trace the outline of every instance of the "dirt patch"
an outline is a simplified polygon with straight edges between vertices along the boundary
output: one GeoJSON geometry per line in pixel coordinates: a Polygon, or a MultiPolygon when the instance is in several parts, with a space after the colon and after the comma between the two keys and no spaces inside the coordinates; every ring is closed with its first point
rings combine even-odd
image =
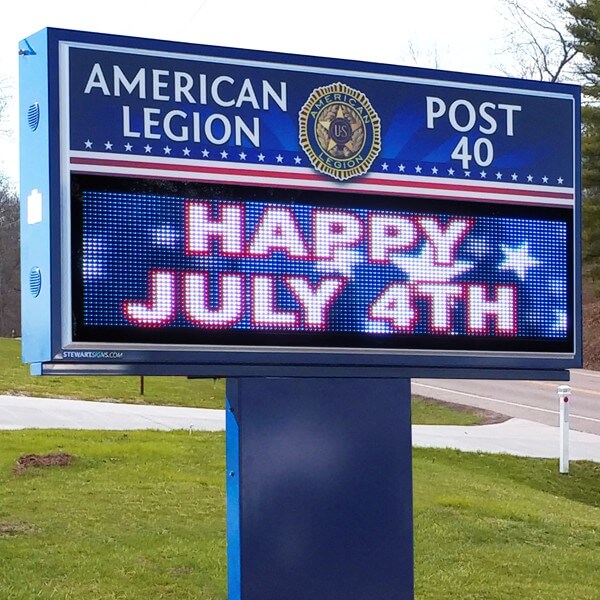
{"type": "Polygon", "coordinates": [[[170,574],[177,575],[185,575],[192,574],[193,572],[193,568],[189,567],[176,567],[172,568],[169,568],[168,571],[170,574]]]}
{"type": "Polygon", "coordinates": [[[57,453],[44,455],[33,454],[21,456],[16,462],[13,469],[16,474],[21,475],[31,468],[56,467],[62,467],[71,465],[74,459],[74,456],[67,453],[57,453]]]}
{"type": "Polygon", "coordinates": [[[0,538],[5,537],[10,537],[34,533],[36,531],[34,527],[30,525],[22,523],[9,523],[0,521],[0,538]]]}

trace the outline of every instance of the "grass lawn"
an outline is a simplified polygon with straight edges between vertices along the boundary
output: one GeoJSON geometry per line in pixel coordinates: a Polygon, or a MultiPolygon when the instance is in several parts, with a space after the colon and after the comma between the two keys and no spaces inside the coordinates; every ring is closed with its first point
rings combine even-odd
{"type": "MultiPolygon", "coordinates": [[[[13,431],[0,433],[0,598],[4,600],[57,599],[175,599],[226,600],[226,580],[224,493],[224,435],[212,433],[13,431]],[[64,452],[77,456],[72,466],[29,469],[19,476],[12,468],[22,454],[64,452]]],[[[600,587],[600,464],[571,462],[571,476],[558,476],[556,461],[460,453],[455,451],[414,449],[416,600],[592,600],[598,600],[600,587]]]]}
{"type": "Polygon", "coordinates": [[[464,407],[460,410],[456,407],[437,402],[433,400],[413,395],[411,405],[411,416],[413,424],[426,425],[459,425],[461,426],[482,424],[485,420],[483,414],[475,410],[464,407]]]}
{"type": "MultiPolygon", "coordinates": [[[[144,377],[144,395],[140,395],[140,377],[109,376],[97,377],[49,377],[32,377],[29,373],[29,366],[21,364],[20,353],[21,348],[19,340],[0,338],[0,394],[13,394],[30,395],[36,397],[56,397],[75,398],[86,400],[110,400],[120,402],[144,404],[155,404],[209,408],[224,408],[225,380],[199,379],[189,380],[183,377],[144,377]]],[[[412,408],[414,424],[432,424],[473,425],[481,422],[481,417],[473,412],[457,411],[437,403],[420,398],[413,398],[412,408]]]]}
{"type": "Polygon", "coordinates": [[[1,600],[60,599],[78,600],[127,599],[226,599],[224,455],[224,434],[177,433],[165,435],[155,432],[83,432],[24,431],[0,433],[0,596],[1,600]],[[28,470],[22,475],[13,474],[12,467],[21,454],[42,453],[68,452],[78,457],[72,466],[28,470]]]}
{"type": "Polygon", "coordinates": [[[29,366],[21,363],[21,344],[19,340],[0,338],[0,393],[28,395],[36,397],[55,397],[76,398],[84,400],[109,400],[129,403],[156,404],[210,408],[224,408],[225,380],[199,379],[190,380],[184,377],[144,377],[144,395],[140,395],[140,378],[132,376],[74,377],[69,376],[55,377],[50,376],[34,377],[29,374],[29,366]]]}

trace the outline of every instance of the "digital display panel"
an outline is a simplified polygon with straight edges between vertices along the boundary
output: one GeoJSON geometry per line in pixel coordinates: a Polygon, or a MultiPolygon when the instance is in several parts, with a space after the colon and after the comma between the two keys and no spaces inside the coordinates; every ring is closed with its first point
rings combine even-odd
{"type": "Polygon", "coordinates": [[[357,348],[563,352],[573,351],[572,211],[556,207],[538,211],[531,207],[467,203],[304,190],[282,190],[210,184],[167,182],[74,175],[72,183],[72,296],[74,341],[215,345],[219,346],[357,348]]]}

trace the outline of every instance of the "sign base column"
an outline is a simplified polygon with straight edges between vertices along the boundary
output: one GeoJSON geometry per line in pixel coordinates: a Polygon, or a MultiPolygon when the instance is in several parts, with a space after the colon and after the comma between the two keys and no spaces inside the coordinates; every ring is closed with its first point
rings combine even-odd
{"type": "Polygon", "coordinates": [[[227,468],[228,570],[229,600],[304,600],[311,598],[322,600],[414,600],[413,565],[412,465],[411,461],[410,379],[304,378],[236,378],[227,381],[227,468]]]}

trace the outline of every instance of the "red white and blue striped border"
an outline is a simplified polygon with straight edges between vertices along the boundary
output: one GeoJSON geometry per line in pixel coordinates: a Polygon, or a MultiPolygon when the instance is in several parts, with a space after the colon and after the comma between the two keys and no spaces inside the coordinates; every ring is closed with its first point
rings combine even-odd
{"type": "Polygon", "coordinates": [[[116,154],[109,156],[105,153],[70,151],[70,171],[76,173],[191,181],[272,187],[308,189],[429,198],[490,203],[520,204],[542,206],[575,207],[575,192],[573,188],[542,185],[456,180],[448,177],[414,176],[401,174],[371,173],[352,181],[343,183],[336,182],[306,167],[245,165],[235,162],[154,157],[144,157],[116,154]]]}

